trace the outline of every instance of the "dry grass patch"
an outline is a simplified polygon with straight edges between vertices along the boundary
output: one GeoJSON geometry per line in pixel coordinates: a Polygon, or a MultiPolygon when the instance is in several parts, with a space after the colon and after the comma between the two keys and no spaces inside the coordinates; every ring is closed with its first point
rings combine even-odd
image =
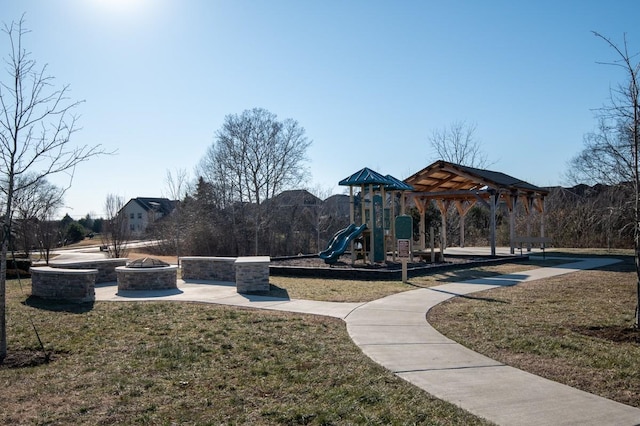
{"type": "Polygon", "coordinates": [[[168,302],[149,302],[97,303],[92,306],[67,306],[30,299],[20,292],[15,281],[8,281],[8,332],[10,354],[23,355],[21,365],[0,365],[0,424],[316,424],[487,424],[463,410],[435,398],[395,376],[369,359],[352,343],[342,321],[323,317],[241,309],[204,304],[168,302]],[[51,362],[42,364],[31,356],[39,348],[27,317],[33,318],[51,356],[51,362]]]}
{"type": "Polygon", "coordinates": [[[435,307],[428,314],[428,321],[444,334],[472,349],[502,362],[562,383],[627,404],[640,407],[640,332],[631,328],[635,306],[635,272],[633,258],[625,257],[623,263],[597,270],[583,271],[553,278],[525,283],[514,287],[502,288],[476,293],[465,298],[456,298],[435,307]]]}

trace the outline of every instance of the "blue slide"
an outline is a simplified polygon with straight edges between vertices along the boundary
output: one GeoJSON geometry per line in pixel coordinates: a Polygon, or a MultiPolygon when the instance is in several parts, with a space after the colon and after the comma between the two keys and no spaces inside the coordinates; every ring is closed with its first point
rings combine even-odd
{"type": "Polygon", "coordinates": [[[338,259],[346,250],[352,240],[357,237],[368,227],[365,223],[358,227],[354,224],[350,224],[348,227],[336,233],[326,249],[319,253],[320,258],[324,259],[325,263],[330,264],[336,263],[338,259]]]}

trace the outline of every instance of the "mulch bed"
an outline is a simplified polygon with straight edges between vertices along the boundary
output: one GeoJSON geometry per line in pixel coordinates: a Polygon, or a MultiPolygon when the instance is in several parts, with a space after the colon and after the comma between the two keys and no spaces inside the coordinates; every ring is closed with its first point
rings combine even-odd
{"type": "MultiPolygon", "coordinates": [[[[322,259],[317,256],[304,256],[277,258],[271,258],[272,265],[314,268],[328,268],[351,269],[385,269],[394,270],[401,269],[402,263],[396,258],[395,263],[390,255],[385,263],[367,264],[361,259],[357,260],[352,264],[351,256],[347,254],[340,257],[336,263],[329,265],[322,259]]],[[[408,268],[435,266],[454,263],[459,264],[468,263],[470,259],[465,259],[447,258],[445,262],[428,263],[423,261],[408,262],[408,268]]]]}

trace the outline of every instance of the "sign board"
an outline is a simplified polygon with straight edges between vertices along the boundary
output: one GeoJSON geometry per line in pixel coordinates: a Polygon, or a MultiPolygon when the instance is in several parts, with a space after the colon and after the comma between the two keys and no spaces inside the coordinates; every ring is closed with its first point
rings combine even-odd
{"type": "Polygon", "coordinates": [[[397,242],[397,249],[398,257],[401,258],[409,258],[410,256],[410,245],[411,241],[408,239],[398,239],[397,242]]]}
{"type": "Polygon", "coordinates": [[[413,235],[413,231],[412,227],[413,223],[413,218],[408,215],[400,215],[395,218],[395,234],[397,239],[412,239],[413,235]]]}

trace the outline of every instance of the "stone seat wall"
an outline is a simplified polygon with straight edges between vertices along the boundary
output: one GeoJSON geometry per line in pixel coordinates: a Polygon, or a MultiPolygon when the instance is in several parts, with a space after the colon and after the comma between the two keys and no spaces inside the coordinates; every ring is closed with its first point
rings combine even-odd
{"type": "Polygon", "coordinates": [[[177,266],[171,265],[154,268],[130,268],[125,266],[121,266],[116,268],[118,291],[125,290],[152,290],[177,289],[177,266]]]}
{"type": "Polygon", "coordinates": [[[240,257],[236,258],[232,257],[204,257],[195,256],[191,257],[181,257],[180,261],[182,269],[182,279],[187,280],[191,279],[196,280],[208,280],[232,282],[236,282],[236,288],[238,293],[245,293],[268,292],[270,288],[269,283],[269,271],[270,257],[266,256],[240,257]]]}
{"type": "Polygon", "coordinates": [[[117,280],[116,267],[125,266],[128,260],[127,258],[117,258],[115,259],[101,259],[71,262],[50,262],[50,266],[54,268],[77,269],[96,269],[98,272],[95,283],[116,282],[117,280]]]}
{"type": "Polygon", "coordinates": [[[180,260],[182,271],[182,280],[207,280],[231,282],[235,282],[235,269],[234,264],[236,257],[202,257],[195,256],[191,257],[181,257],[180,260]]]}
{"type": "Polygon", "coordinates": [[[83,303],[95,301],[95,282],[98,275],[98,270],[94,269],[77,269],[53,268],[48,266],[30,267],[32,288],[32,295],[40,298],[54,300],[61,300],[76,303],[83,303]]]}

